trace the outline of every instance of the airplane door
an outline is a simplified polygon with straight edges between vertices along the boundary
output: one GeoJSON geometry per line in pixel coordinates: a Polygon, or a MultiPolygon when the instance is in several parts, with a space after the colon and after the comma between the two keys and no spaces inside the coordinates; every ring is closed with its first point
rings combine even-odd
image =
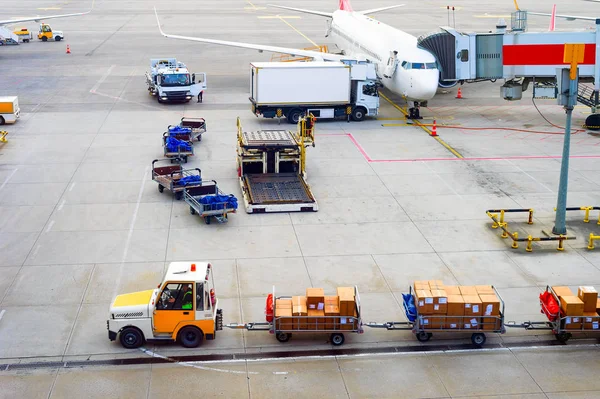
{"type": "Polygon", "coordinates": [[[397,51],[393,51],[392,53],[391,51],[387,64],[384,69],[384,77],[388,78],[392,78],[394,75],[398,66],[397,51]]]}

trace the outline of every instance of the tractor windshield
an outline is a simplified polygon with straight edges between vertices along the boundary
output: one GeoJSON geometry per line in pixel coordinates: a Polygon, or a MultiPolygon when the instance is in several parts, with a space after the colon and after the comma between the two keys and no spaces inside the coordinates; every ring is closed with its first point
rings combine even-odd
{"type": "Polygon", "coordinates": [[[190,74],[169,74],[162,76],[162,86],[166,87],[185,86],[190,86],[190,74]]]}

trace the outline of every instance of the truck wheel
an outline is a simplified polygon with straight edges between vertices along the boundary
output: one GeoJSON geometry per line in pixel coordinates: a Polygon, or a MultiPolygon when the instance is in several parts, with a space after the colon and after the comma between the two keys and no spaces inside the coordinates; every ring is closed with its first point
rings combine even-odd
{"type": "Polygon", "coordinates": [[[56,36],[55,38],[55,42],[56,41],[58,42],[62,40],[62,37],[58,36],[56,36]]]}
{"type": "Polygon", "coordinates": [[[297,124],[299,120],[302,113],[302,111],[298,109],[293,109],[288,113],[287,118],[289,123],[292,124],[297,124]]]}
{"type": "Polygon", "coordinates": [[[4,125],[5,124],[5,120],[1,115],[0,117],[0,125],[4,125]]]}
{"type": "Polygon", "coordinates": [[[120,341],[123,347],[129,349],[133,349],[138,348],[143,345],[144,341],[144,337],[142,332],[138,329],[134,327],[127,327],[121,331],[120,336],[120,341]]]}
{"type": "Polygon", "coordinates": [[[42,36],[41,40],[44,42],[46,42],[48,40],[46,36],[42,36]]]}
{"type": "Polygon", "coordinates": [[[352,112],[352,119],[355,121],[363,121],[366,113],[364,108],[360,107],[356,107],[352,112]]]}
{"type": "Polygon", "coordinates": [[[191,326],[183,327],[179,333],[179,340],[182,346],[189,348],[194,348],[199,346],[202,342],[203,338],[203,334],[197,327],[191,326]]]}
{"type": "Polygon", "coordinates": [[[343,344],[345,340],[345,338],[343,334],[341,333],[333,333],[330,338],[331,342],[334,346],[339,346],[343,344]]]}
{"type": "Polygon", "coordinates": [[[279,342],[284,343],[289,341],[291,337],[291,335],[293,334],[289,333],[280,332],[276,334],[276,338],[279,342]]]}
{"type": "Polygon", "coordinates": [[[474,346],[480,347],[484,345],[486,341],[486,337],[485,334],[481,333],[474,333],[473,335],[472,333],[471,340],[474,346]]]}

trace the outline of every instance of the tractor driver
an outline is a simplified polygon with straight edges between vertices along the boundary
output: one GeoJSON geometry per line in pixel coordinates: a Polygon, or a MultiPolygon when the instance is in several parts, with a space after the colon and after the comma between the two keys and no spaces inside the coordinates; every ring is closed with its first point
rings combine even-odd
{"type": "Polygon", "coordinates": [[[172,309],[181,309],[188,310],[192,309],[192,288],[191,284],[183,284],[181,291],[179,291],[176,298],[171,296],[168,300],[168,302],[173,304],[172,309]]]}

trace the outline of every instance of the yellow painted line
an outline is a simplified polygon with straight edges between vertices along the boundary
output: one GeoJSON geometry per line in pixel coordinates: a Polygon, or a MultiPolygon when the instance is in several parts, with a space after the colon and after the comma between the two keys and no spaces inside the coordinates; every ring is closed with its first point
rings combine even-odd
{"type": "Polygon", "coordinates": [[[313,41],[300,31],[284,19],[278,16],[281,21],[282,21],[299,34],[316,47],[319,47],[319,45],[313,41]]]}
{"type": "Polygon", "coordinates": [[[267,8],[265,7],[244,7],[245,10],[264,10],[267,8]]]}
{"type": "Polygon", "coordinates": [[[301,17],[299,16],[281,16],[275,15],[277,16],[259,16],[256,18],[263,19],[301,19],[301,17]]]}
{"type": "MultiPolygon", "coordinates": [[[[414,123],[385,123],[387,124],[382,124],[383,127],[387,127],[404,126],[433,126],[433,124],[432,123],[426,124],[422,124],[418,125],[414,123]]],[[[436,126],[446,126],[450,124],[440,123],[436,123],[436,126]]],[[[461,124],[452,124],[452,126],[458,126],[461,124]]]]}
{"type": "Polygon", "coordinates": [[[62,8],[58,7],[48,7],[44,8],[37,8],[37,10],[59,10],[62,8]]]}
{"type": "Polygon", "coordinates": [[[473,15],[473,17],[478,18],[511,18],[511,15],[498,15],[484,14],[482,15],[473,15]]]}
{"type": "Polygon", "coordinates": [[[376,118],[376,120],[406,120],[406,118],[376,118]]]}
{"type": "MultiPolygon", "coordinates": [[[[464,157],[457,151],[438,136],[432,136],[432,131],[419,122],[415,121],[414,125],[420,127],[427,133],[431,136],[455,156],[460,159],[464,157]]],[[[380,96],[406,116],[407,116],[407,112],[388,98],[387,96],[380,92],[380,96]]]]}

